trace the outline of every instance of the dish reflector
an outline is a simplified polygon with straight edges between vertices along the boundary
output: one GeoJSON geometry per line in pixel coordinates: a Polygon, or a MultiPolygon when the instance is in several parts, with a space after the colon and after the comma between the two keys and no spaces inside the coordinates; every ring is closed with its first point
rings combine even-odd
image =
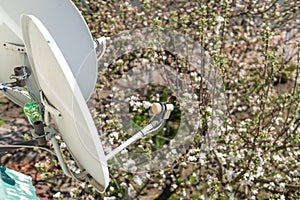
{"type": "MultiPolygon", "coordinates": [[[[21,14],[29,14],[34,16],[41,20],[55,40],[79,85],[85,100],[88,100],[94,90],[98,76],[97,71],[97,57],[94,48],[93,40],[88,27],[80,13],[74,4],[69,0],[53,0],[49,1],[33,0],[19,1],[21,0],[0,0],[0,55],[1,65],[0,82],[11,82],[10,76],[13,72],[14,67],[22,66],[26,66],[30,68],[26,54],[17,52],[3,48],[3,43],[11,43],[19,45],[24,45],[22,31],[20,21],[21,14]]],[[[23,106],[29,99],[15,92],[10,92],[6,95],[16,103],[23,106]]]]}
{"type": "MultiPolygon", "coordinates": [[[[25,46],[30,59],[34,74],[40,87],[48,101],[60,114],[61,116],[53,114],[51,115],[61,133],[63,138],[71,153],[81,168],[85,170],[101,185],[106,188],[109,182],[109,174],[103,149],[98,137],[98,133],[93,120],[80,89],[67,61],[64,56],[59,46],[43,24],[37,17],[30,15],[22,15],[21,20],[22,28],[25,46]],[[76,120],[73,119],[76,115],[76,120]]],[[[75,53],[74,57],[78,56],[75,53]]]]}

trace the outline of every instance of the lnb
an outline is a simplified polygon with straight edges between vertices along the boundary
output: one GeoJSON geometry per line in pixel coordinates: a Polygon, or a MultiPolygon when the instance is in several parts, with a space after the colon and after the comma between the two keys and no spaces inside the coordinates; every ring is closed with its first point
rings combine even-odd
{"type": "Polygon", "coordinates": [[[161,103],[153,103],[152,105],[152,109],[151,109],[154,114],[156,115],[164,113],[163,114],[163,119],[168,119],[170,115],[170,114],[174,109],[174,108],[173,104],[161,103]]]}

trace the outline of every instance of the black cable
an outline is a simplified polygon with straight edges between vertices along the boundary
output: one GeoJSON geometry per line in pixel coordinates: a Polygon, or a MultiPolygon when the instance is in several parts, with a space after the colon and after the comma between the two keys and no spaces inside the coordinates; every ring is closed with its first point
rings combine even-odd
{"type": "Polygon", "coordinates": [[[0,156],[2,156],[8,153],[8,152],[15,151],[22,148],[32,148],[32,149],[36,148],[47,151],[52,154],[55,155],[57,155],[49,149],[46,148],[41,146],[38,146],[38,140],[29,140],[31,141],[27,141],[15,144],[0,144],[0,156]]]}

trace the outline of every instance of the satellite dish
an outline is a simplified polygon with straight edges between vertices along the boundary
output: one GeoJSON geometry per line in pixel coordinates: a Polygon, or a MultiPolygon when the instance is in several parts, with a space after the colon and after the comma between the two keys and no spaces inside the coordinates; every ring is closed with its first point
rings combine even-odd
{"type": "Polygon", "coordinates": [[[43,24],[38,18],[32,15],[22,15],[21,20],[25,46],[28,55],[30,58],[34,74],[37,79],[44,96],[40,98],[45,98],[49,104],[53,105],[54,112],[50,110],[50,113],[54,120],[59,130],[71,153],[75,159],[88,174],[101,185],[106,188],[109,182],[109,174],[103,149],[99,139],[97,130],[80,89],[74,77],[70,67],[59,46],[43,24]],[[73,120],[75,115],[79,120],[73,120]]]}
{"type": "MultiPolygon", "coordinates": [[[[103,56],[105,48],[105,38],[100,38],[93,42],[88,28],[79,12],[70,0],[53,0],[49,1],[33,0],[22,1],[14,0],[0,0],[0,42],[4,45],[0,49],[1,70],[0,77],[0,90],[4,90],[6,95],[17,104],[28,109],[25,113],[34,127],[33,137],[41,144],[45,144],[47,140],[51,140],[55,152],[58,157],[59,162],[65,174],[80,180],[87,180],[99,191],[105,190],[109,183],[109,173],[107,165],[107,161],[114,158],[120,152],[131,144],[160,128],[169,117],[174,106],[165,103],[152,105],[155,115],[150,123],[126,141],[106,155],[101,144],[96,126],[86,103],[94,90],[98,76],[97,67],[97,53],[99,59],[103,56]],[[74,173],[69,170],[65,162],[61,151],[55,138],[56,132],[50,125],[50,116],[54,121],[72,156],[80,169],[80,173],[74,173]],[[31,121],[30,116],[37,117],[38,121],[31,121]]],[[[9,145],[9,148],[16,148],[25,145],[9,145]]]]}
{"type": "MultiPolygon", "coordinates": [[[[68,0],[53,0],[49,1],[31,0],[24,1],[14,0],[0,0],[0,55],[1,65],[0,82],[8,83],[12,82],[11,77],[15,67],[26,66],[31,70],[32,57],[26,55],[20,20],[21,14],[30,14],[41,20],[49,32],[54,38],[71,70],[81,90],[86,102],[93,93],[97,78],[97,59],[93,41],[88,27],[80,13],[74,4],[68,0]]],[[[13,101],[22,107],[29,99],[17,92],[11,91],[4,93],[13,101]]],[[[38,93],[37,88],[32,75],[28,80],[30,83],[30,89],[32,93],[38,93]]]]}

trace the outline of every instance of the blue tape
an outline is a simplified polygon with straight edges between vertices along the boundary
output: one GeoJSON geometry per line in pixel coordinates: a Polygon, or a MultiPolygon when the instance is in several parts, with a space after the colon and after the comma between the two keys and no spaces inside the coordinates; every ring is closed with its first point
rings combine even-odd
{"type": "Polygon", "coordinates": [[[4,93],[5,92],[7,92],[7,84],[6,83],[2,83],[4,93]]]}

